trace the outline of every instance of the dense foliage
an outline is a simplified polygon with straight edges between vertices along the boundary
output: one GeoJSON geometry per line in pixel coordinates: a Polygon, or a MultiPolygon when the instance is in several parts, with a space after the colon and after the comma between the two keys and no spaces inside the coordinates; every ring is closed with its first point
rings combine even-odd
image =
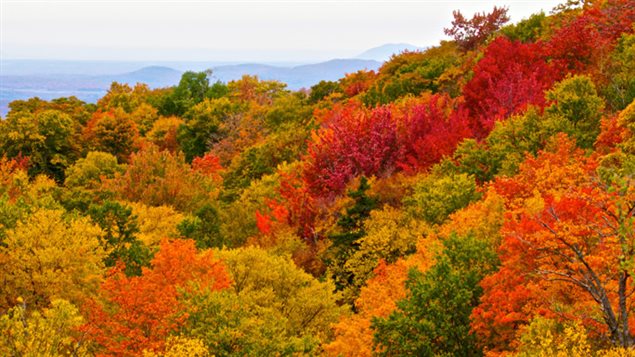
{"type": "Polygon", "coordinates": [[[210,83],[210,72],[186,72],[176,87],[157,89],[115,83],[95,105],[72,98],[14,101],[0,125],[0,355],[225,356],[231,355],[434,356],[635,356],[635,9],[633,0],[569,1],[553,10],[509,26],[506,7],[466,19],[458,10],[446,33],[453,38],[427,50],[396,54],[377,71],[354,72],[337,81],[323,81],[309,89],[292,93],[283,83],[248,76],[228,83],[210,83]]]}

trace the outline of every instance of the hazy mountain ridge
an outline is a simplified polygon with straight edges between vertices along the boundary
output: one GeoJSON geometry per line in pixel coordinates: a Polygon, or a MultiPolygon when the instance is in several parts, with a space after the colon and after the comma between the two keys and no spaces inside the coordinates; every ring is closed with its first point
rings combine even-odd
{"type": "Polygon", "coordinates": [[[257,64],[248,64],[221,66],[212,68],[212,78],[225,82],[238,79],[245,74],[256,75],[260,78],[266,80],[278,80],[287,84],[289,89],[296,90],[302,88],[308,88],[322,80],[336,80],[343,77],[345,74],[355,72],[363,69],[372,70],[376,70],[381,66],[381,62],[370,60],[348,59],[336,59],[328,61],[314,64],[303,65],[292,67],[281,67],[257,64]]]}
{"type": "Polygon", "coordinates": [[[94,102],[106,93],[112,82],[128,83],[133,85],[138,82],[146,83],[153,88],[169,86],[177,84],[183,72],[167,67],[150,66],[131,72],[114,75],[99,75],[95,76],[78,74],[26,75],[0,75],[0,115],[5,116],[8,111],[8,105],[11,101],[36,97],[47,100],[63,97],[74,96],[86,102],[94,102]]]}
{"type": "Polygon", "coordinates": [[[84,101],[93,102],[105,94],[113,81],[133,85],[138,82],[145,83],[152,88],[165,87],[178,84],[184,69],[195,70],[212,69],[212,80],[226,82],[238,79],[245,75],[255,75],[264,80],[278,80],[287,84],[289,89],[309,88],[322,80],[338,80],[347,74],[362,70],[377,70],[390,55],[407,50],[414,50],[420,48],[406,44],[387,44],[366,51],[355,58],[335,59],[318,63],[278,65],[255,63],[234,64],[219,62],[139,62],[73,61],[9,60],[3,60],[2,73],[0,73],[0,114],[4,116],[8,111],[8,105],[12,100],[25,99],[36,96],[46,100],[67,96],[75,96],[84,101]]]}
{"type": "Polygon", "coordinates": [[[426,47],[420,47],[413,45],[405,43],[399,43],[395,44],[386,44],[376,47],[369,49],[358,55],[354,58],[361,59],[365,59],[379,61],[385,61],[389,60],[392,55],[401,53],[405,51],[413,51],[424,50],[426,47]]]}

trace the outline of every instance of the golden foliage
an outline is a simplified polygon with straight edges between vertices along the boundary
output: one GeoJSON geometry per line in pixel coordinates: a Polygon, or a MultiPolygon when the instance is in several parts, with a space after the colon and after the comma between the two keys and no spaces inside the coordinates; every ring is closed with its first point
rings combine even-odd
{"type": "Polygon", "coordinates": [[[17,297],[22,297],[29,305],[40,306],[47,305],[52,298],[62,298],[77,303],[84,297],[93,295],[101,282],[104,270],[103,263],[106,253],[101,246],[99,241],[103,231],[86,218],[65,218],[62,211],[41,209],[36,211],[28,217],[17,224],[16,228],[8,231],[4,243],[0,248],[0,276],[2,280],[0,296],[2,306],[11,306],[17,297]]]}
{"type": "Polygon", "coordinates": [[[146,350],[143,353],[143,357],[180,357],[184,356],[193,357],[206,357],[210,355],[204,343],[199,339],[191,338],[180,336],[170,336],[167,340],[164,353],[160,353],[146,350]]]}
{"type": "Polygon", "coordinates": [[[157,248],[162,239],[167,238],[175,238],[179,236],[179,232],[177,228],[178,224],[186,217],[181,213],[168,206],[148,206],[142,203],[134,202],[129,202],[125,204],[132,209],[132,214],[137,217],[139,231],[136,236],[139,240],[152,249],[157,248]]]}
{"type": "Polygon", "coordinates": [[[585,328],[578,323],[572,323],[565,325],[560,324],[554,320],[538,317],[533,320],[530,325],[526,327],[520,339],[521,343],[517,357],[527,357],[531,356],[540,357],[558,357],[587,356],[591,355],[591,347],[587,337],[587,332],[585,328]]]}
{"type": "Polygon", "coordinates": [[[0,317],[0,355],[7,356],[23,356],[27,357],[45,356],[49,357],[60,356],[88,356],[88,344],[82,340],[76,330],[84,321],[78,309],[66,300],[56,299],[51,302],[51,306],[41,312],[35,311],[29,315],[23,302],[12,308],[6,313],[0,317]]]}

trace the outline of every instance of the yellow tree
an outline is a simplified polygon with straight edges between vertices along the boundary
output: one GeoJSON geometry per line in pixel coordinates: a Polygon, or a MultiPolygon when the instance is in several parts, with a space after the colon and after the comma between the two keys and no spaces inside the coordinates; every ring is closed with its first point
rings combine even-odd
{"type": "Polygon", "coordinates": [[[143,357],[179,357],[183,356],[194,357],[204,357],[211,356],[206,346],[200,339],[196,339],[180,336],[171,336],[167,338],[165,351],[161,353],[148,350],[143,350],[143,357]]]}
{"type": "Polygon", "coordinates": [[[78,309],[68,301],[60,299],[56,299],[51,302],[51,306],[41,312],[35,311],[29,314],[27,307],[23,302],[7,311],[0,319],[0,355],[7,356],[26,356],[30,357],[43,356],[88,356],[87,346],[76,329],[84,322],[83,318],[78,309]]]}
{"type": "Polygon", "coordinates": [[[149,131],[147,132],[146,137],[150,141],[156,145],[162,150],[167,150],[173,153],[179,149],[179,144],[177,140],[177,133],[180,126],[184,124],[183,119],[173,116],[169,117],[162,117],[155,121],[149,131]]]}
{"type": "Polygon", "coordinates": [[[189,308],[190,318],[183,332],[187,335],[202,340],[214,355],[316,355],[320,350],[320,344],[328,339],[330,334],[330,325],[336,321],[344,309],[337,306],[333,283],[319,281],[300,269],[287,257],[274,255],[258,248],[249,247],[232,250],[217,251],[216,255],[226,264],[233,281],[231,288],[226,290],[202,295],[191,294],[185,302],[189,308]]]}
{"type": "Polygon", "coordinates": [[[177,226],[184,220],[185,216],[169,206],[164,205],[160,206],[148,206],[144,204],[136,202],[128,202],[125,204],[132,209],[132,214],[137,217],[139,231],[136,237],[147,246],[152,249],[158,248],[160,241],[165,238],[175,238],[180,235],[177,226]]]}
{"type": "Polygon", "coordinates": [[[390,263],[394,262],[399,258],[415,251],[417,241],[429,230],[425,222],[408,217],[403,211],[387,205],[382,210],[374,210],[370,212],[370,217],[364,221],[364,229],[367,234],[358,240],[359,249],[353,253],[343,266],[344,270],[353,276],[352,283],[346,286],[343,291],[344,298],[353,301],[359,294],[359,290],[372,275],[374,270],[382,259],[390,263]]]}
{"type": "Polygon", "coordinates": [[[62,298],[77,303],[84,297],[94,294],[101,282],[103,271],[103,259],[107,256],[99,241],[103,231],[87,218],[68,218],[63,216],[63,211],[40,209],[16,224],[15,228],[7,231],[4,243],[0,248],[0,306],[6,307],[13,306],[17,298],[21,296],[30,306],[47,306],[52,298],[62,298]]]}

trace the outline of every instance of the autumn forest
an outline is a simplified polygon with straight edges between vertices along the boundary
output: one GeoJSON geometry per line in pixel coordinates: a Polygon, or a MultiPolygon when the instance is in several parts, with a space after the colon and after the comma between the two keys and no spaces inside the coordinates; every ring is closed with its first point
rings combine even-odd
{"type": "Polygon", "coordinates": [[[248,76],[227,83],[210,81],[211,72],[185,72],[177,86],[156,89],[117,83],[94,105],[75,98],[15,100],[0,124],[0,356],[256,356],[297,355],[354,356],[635,356],[635,2],[631,0],[567,1],[548,13],[538,13],[512,25],[504,6],[467,17],[457,10],[444,32],[451,38],[425,50],[397,53],[377,71],[360,71],[298,91],[287,90],[284,83],[248,76]]]}

